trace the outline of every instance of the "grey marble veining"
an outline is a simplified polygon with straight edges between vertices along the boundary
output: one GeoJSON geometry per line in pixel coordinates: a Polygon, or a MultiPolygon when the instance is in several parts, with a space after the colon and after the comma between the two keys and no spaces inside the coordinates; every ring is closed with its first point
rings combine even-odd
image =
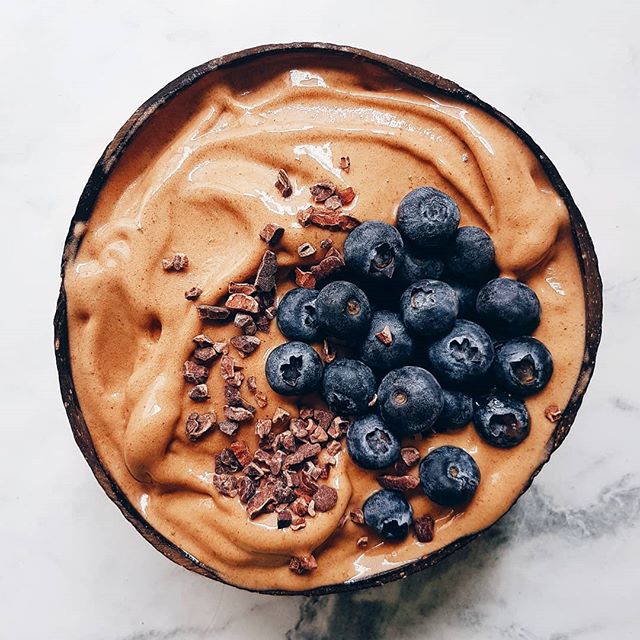
{"type": "Polygon", "coordinates": [[[494,0],[490,3],[399,0],[363,4],[331,0],[311,4],[221,0],[112,2],[8,0],[0,4],[0,141],[1,224],[4,238],[0,346],[2,437],[0,449],[0,639],[17,640],[308,640],[430,640],[634,640],[639,637],[640,549],[640,398],[638,386],[640,291],[638,172],[640,81],[640,4],[623,0],[615,3],[494,0]],[[272,597],[248,593],[208,581],[172,564],[148,545],[105,498],[74,444],[59,397],[53,355],[51,322],[57,294],[59,260],[67,224],[90,170],[111,137],[140,103],[181,72],[217,55],[265,42],[307,39],[348,43],[407,60],[454,79],[501,109],[526,129],[554,161],[583,212],[596,245],[605,287],[605,329],[594,378],[570,435],[513,510],[481,538],[431,570],[373,590],[324,598],[272,597]]]}

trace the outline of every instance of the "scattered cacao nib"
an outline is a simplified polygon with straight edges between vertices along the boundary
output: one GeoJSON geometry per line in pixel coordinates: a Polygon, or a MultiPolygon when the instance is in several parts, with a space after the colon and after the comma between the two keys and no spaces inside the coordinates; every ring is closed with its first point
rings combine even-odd
{"type": "Polygon", "coordinates": [[[386,346],[392,345],[393,341],[393,336],[389,327],[386,324],[383,329],[375,334],[375,336],[380,342],[386,346]]]}
{"type": "Polygon", "coordinates": [[[184,292],[184,294],[186,299],[189,300],[196,300],[199,298],[203,291],[201,288],[195,286],[184,292]]]}
{"type": "Polygon", "coordinates": [[[225,448],[215,457],[214,462],[215,473],[234,473],[240,470],[240,465],[232,450],[228,448],[225,448]]]}
{"type": "Polygon", "coordinates": [[[375,406],[376,403],[378,398],[377,393],[374,393],[373,397],[371,399],[368,403],[368,406],[371,407],[375,406]]]}
{"type": "Polygon", "coordinates": [[[235,372],[236,365],[235,360],[231,357],[226,355],[221,358],[220,366],[222,378],[226,381],[231,380],[235,377],[236,371],[235,372]]]}
{"type": "Polygon", "coordinates": [[[346,187],[346,188],[338,191],[337,196],[343,206],[350,204],[355,198],[355,192],[352,187],[346,187]]]}
{"type": "Polygon", "coordinates": [[[332,230],[350,231],[356,228],[361,222],[354,217],[339,211],[322,211],[314,208],[310,214],[308,220],[310,223],[323,228],[328,228],[332,230]]]}
{"type": "Polygon", "coordinates": [[[334,456],[342,450],[342,444],[337,440],[331,440],[326,446],[326,451],[330,456],[334,456]]]}
{"type": "Polygon", "coordinates": [[[305,420],[309,420],[307,419],[313,418],[314,411],[313,408],[309,407],[301,407],[299,410],[299,418],[305,420]]]}
{"type": "Polygon", "coordinates": [[[278,529],[288,528],[291,524],[293,519],[293,515],[289,509],[284,509],[278,513],[277,520],[277,525],[278,529]]]}
{"type": "Polygon", "coordinates": [[[244,335],[254,336],[257,331],[257,327],[254,320],[250,315],[242,313],[238,313],[234,319],[234,326],[240,329],[244,335]]]}
{"type": "Polygon", "coordinates": [[[296,266],[295,273],[295,282],[297,286],[305,288],[314,289],[316,285],[316,278],[311,272],[303,270],[296,266]]]}
{"type": "Polygon", "coordinates": [[[201,402],[206,400],[210,397],[208,392],[208,388],[206,384],[199,384],[194,387],[190,390],[188,395],[190,399],[197,402],[201,402]]]}
{"type": "Polygon", "coordinates": [[[349,518],[347,513],[344,513],[341,517],[337,524],[337,528],[343,528],[345,525],[349,518]]]}
{"type": "Polygon", "coordinates": [[[221,432],[229,436],[233,436],[238,431],[239,425],[237,422],[229,420],[225,420],[220,422],[218,427],[221,432]]]}
{"type": "Polygon", "coordinates": [[[250,392],[254,393],[257,389],[257,382],[256,377],[252,375],[247,378],[247,388],[248,388],[250,392]]]}
{"type": "Polygon", "coordinates": [[[229,447],[242,467],[246,467],[252,460],[252,457],[250,453],[246,443],[240,440],[238,440],[231,443],[229,447]]]}
{"type": "Polygon", "coordinates": [[[321,512],[327,512],[334,508],[337,503],[338,495],[336,489],[327,485],[320,485],[314,495],[315,507],[316,511],[321,512]]]}
{"type": "Polygon", "coordinates": [[[417,448],[411,447],[405,447],[400,450],[400,457],[405,464],[409,467],[416,465],[420,459],[420,454],[417,448]]]}
{"type": "Polygon", "coordinates": [[[242,398],[241,393],[239,388],[235,386],[225,382],[224,389],[224,396],[226,403],[231,406],[242,406],[245,404],[242,398]]]}
{"type": "Polygon", "coordinates": [[[317,561],[313,555],[306,555],[298,557],[291,557],[289,564],[289,569],[294,573],[300,575],[313,571],[317,568],[317,561]]]}
{"type": "Polygon", "coordinates": [[[346,419],[339,416],[337,416],[333,419],[332,423],[327,432],[330,437],[337,439],[342,435],[346,434],[348,428],[350,424],[350,421],[346,419]]]}
{"type": "Polygon", "coordinates": [[[269,505],[275,505],[276,501],[273,486],[266,485],[257,489],[253,497],[247,502],[247,512],[250,518],[253,519],[266,510],[269,505]]]}
{"type": "Polygon", "coordinates": [[[342,205],[340,198],[336,195],[333,195],[327,199],[324,203],[324,205],[328,210],[332,211],[336,211],[340,209],[342,205]]]}
{"type": "Polygon", "coordinates": [[[249,410],[242,407],[236,407],[228,405],[225,405],[223,409],[224,414],[227,419],[236,422],[243,422],[253,419],[253,413],[249,410]]]}
{"type": "Polygon", "coordinates": [[[364,522],[364,517],[362,509],[358,508],[357,509],[351,510],[349,514],[350,520],[356,524],[363,524],[364,522]]]}
{"type": "Polygon", "coordinates": [[[272,423],[275,428],[286,428],[288,425],[291,419],[289,412],[285,410],[280,407],[277,407],[272,417],[272,423]]]}
{"type": "Polygon", "coordinates": [[[310,257],[316,253],[316,249],[310,242],[306,242],[298,246],[297,251],[298,255],[302,258],[310,257]]]}
{"type": "Polygon", "coordinates": [[[215,427],[216,423],[216,414],[213,412],[202,413],[204,414],[193,413],[189,414],[186,423],[186,435],[189,440],[193,442],[198,440],[215,427]]]}
{"type": "Polygon", "coordinates": [[[187,268],[189,264],[189,260],[186,254],[181,253],[177,253],[171,258],[162,260],[162,266],[165,271],[180,271],[187,268]]]}
{"type": "Polygon", "coordinates": [[[209,347],[200,347],[195,349],[192,355],[193,359],[200,363],[205,365],[209,364],[216,358],[221,354],[213,345],[209,347]]]}
{"type": "Polygon", "coordinates": [[[318,264],[310,267],[311,274],[315,277],[316,280],[323,280],[333,273],[343,268],[345,263],[342,259],[337,256],[327,256],[321,260],[318,264]]]}
{"type": "Polygon", "coordinates": [[[562,415],[562,410],[556,405],[549,405],[545,410],[544,414],[546,419],[553,423],[558,422],[562,415]]]}
{"type": "Polygon", "coordinates": [[[265,309],[264,314],[267,318],[267,319],[272,320],[275,318],[277,309],[275,306],[270,306],[265,309]]]}
{"type": "Polygon", "coordinates": [[[214,341],[209,337],[205,334],[199,334],[191,340],[196,343],[199,347],[213,347],[214,341]]]}
{"type": "Polygon", "coordinates": [[[293,513],[298,516],[302,517],[308,515],[308,506],[311,500],[310,496],[303,495],[296,498],[293,503],[291,503],[290,507],[293,513]]]}
{"type": "Polygon", "coordinates": [[[271,458],[269,462],[269,468],[272,475],[276,476],[280,474],[286,456],[285,452],[281,451],[276,451],[271,458]]]}
{"type": "Polygon", "coordinates": [[[310,444],[304,443],[295,452],[291,454],[285,459],[284,466],[287,468],[302,463],[302,462],[319,454],[321,450],[321,446],[318,444],[310,444]]]}
{"type": "Polygon", "coordinates": [[[333,246],[333,242],[331,238],[325,238],[320,242],[320,246],[322,250],[326,251],[330,250],[333,246]]]}
{"type": "Polygon", "coordinates": [[[316,493],[318,489],[318,485],[312,476],[308,472],[304,471],[300,471],[298,474],[299,481],[298,486],[295,491],[298,496],[304,494],[312,496],[316,493]]]}
{"type": "Polygon", "coordinates": [[[275,253],[267,249],[264,254],[259,268],[258,269],[255,280],[255,285],[258,291],[269,292],[275,289],[276,283],[275,277],[277,270],[277,258],[275,253]]]}
{"type": "Polygon", "coordinates": [[[365,548],[368,544],[368,540],[369,542],[368,536],[363,536],[359,537],[355,545],[359,548],[365,548]]]}
{"type": "Polygon", "coordinates": [[[290,528],[294,531],[300,530],[306,526],[306,522],[305,518],[301,517],[295,517],[290,526],[290,528]]]}
{"type": "Polygon", "coordinates": [[[291,196],[293,192],[292,185],[287,173],[284,169],[279,169],[277,177],[274,187],[275,186],[281,194],[283,198],[287,198],[291,196]]]}
{"type": "Polygon", "coordinates": [[[251,313],[259,313],[259,308],[258,301],[254,298],[246,294],[240,293],[235,293],[230,295],[225,303],[225,307],[232,310],[241,311],[251,313]]]}
{"type": "Polygon", "coordinates": [[[316,513],[314,500],[309,501],[308,510],[308,515],[311,517],[315,517],[316,513]]]}
{"type": "Polygon", "coordinates": [[[302,227],[306,227],[310,222],[311,215],[315,209],[311,205],[305,209],[297,212],[297,221],[302,227]]]}
{"type": "Polygon", "coordinates": [[[224,321],[228,319],[230,315],[230,310],[224,307],[209,305],[197,305],[196,309],[201,320],[206,321],[224,321]]]}
{"type": "Polygon", "coordinates": [[[309,434],[309,441],[312,443],[323,443],[328,441],[328,436],[325,430],[321,426],[317,426],[313,432],[309,434]]]}
{"type": "Polygon", "coordinates": [[[260,419],[256,421],[255,428],[255,432],[261,439],[270,433],[272,428],[272,421],[268,419],[260,419]]]}
{"type": "Polygon", "coordinates": [[[340,162],[339,166],[345,173],[349,173],[351,164],[349,156],[345,156],[340,158],[340,162]]]}
{"type": "Polygon", "coordinates": [[[234,476],[224,473],[215,473],[212,477],[212,485],[223,495],[229,497],[234,497],[238,494],[237,481],[234,476]]]}
{"type": "Polygon", "coordinates": [[[209,369],[202,365],[189,360],[183,364],[183,376],[186,381],[193,384],[201,384],[207,381],[209,374],[209,369]]]}
{"type": "Polygon", "coordinates": [[[242,357],[245,357],[255,351],[261,343],[261,341],[257,336],[244,335],[231,337],[230,341],[231,345],[239,352],[242,357]]]}
{"type": "Polygon", "coordinates": [[[277,244],[282,237],[284,233],[284,228],[278,225],[272,223],[268,223],[261,231],[260,234],[260,238],[268,244],[272,246],[277,244]]]}
{"type": "Polygon", "coordinates": [[[252,295],[256,293],[256,285],[249,283],[245,283],[229,282],[228,287],[228,292],[231,294],[235,293],[239,293],[248,295],[252,295]]]}
{"type": "Polygon", "coordinates": [[[254,453],[254,457],[253,459],[256,464],[263,466],[267,468],[269,467],[271,458],[272,456],[268,452],[261,449],[259,449],[254,453]]]}
{"type": "Polygon", "coordinates": [[[264,332],[268,332],[270,324],[270,320],[264,315],[260,315],[255,318],[256,326],[258,331],[264,332]]]}
{"type": "Polygon", "coordinates": [[[388,489],[403,491],[415,489],[420,483],[418,476],[408,475],[399,476],[391,475],[382,475],[377,477],[377,480],[382,487],[388,489]]]}
{"type": "Polygon", "coordinates": [[[321,354],[323,361],[328,364],[334,361],[336,357],[336,353],[332,343],[325,338],[323,342],[322,354],[321,354]]]}
{"type": "Polygon", "coordinates": [[[251,498],[255,494],[256,488],[256,483],[249,477],[245,475],[237,477],[237,486],[239,499],[242,504],[246,504],[251,498]]]}
{"type": "Polygon", "coordinates": [[[264,470],[259,467],[256,463],[250,463],[244,470],[245,474],[249,477],[256,480],[260,478],[265,474],[264,470]]]}
{"type": "Polygon", "coordinates": [[[264,392],[260,391],[256,391],[255,394],[255,399],[256,403],[260,408],[264,408],[267,406],[268,402],[268,398],[266,394],[264,392]]]}
{"type": "Polygon", "coordinates": [[[313,414],[313,419],[317,422],[319,426],[326,430],[332,422],[335,416],[331,412],[320,409],[314,409],[313,414]]]}
{"type": "Polygon", "coordinates": [[[336,189],[335,185],[330,181],[322,181],[311,186],[310,189],[311,194],[315,202],[321,203],[325,201],[335,193],[336,189]]]}
{"type": "Polygon", "coordinates": [[[293,418],[290,423],[290,429],[292,434],[299,439],[303,440],[307,438],[309,434],[307,427],[307,423],[303,419],[299,418],[293,418]]]}
{"type": "Polygon", "coordinates": [[[275,437],[279,438],[279,445],[286,451],[291,452],[295,452],[297,444],[293,435],[290,431],[285,431],[275,437]]]}
{"type": "Polygon", "coordinates": [[[432,542],[434,535],[435,523],[434,519],[431,515],[427,514],[418,518],[414,518],[413,525],[416,536],[419,542],[432,542]]]}

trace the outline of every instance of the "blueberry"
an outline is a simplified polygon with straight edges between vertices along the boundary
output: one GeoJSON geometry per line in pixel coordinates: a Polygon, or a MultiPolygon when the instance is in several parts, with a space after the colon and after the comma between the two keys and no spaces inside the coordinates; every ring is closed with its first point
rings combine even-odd
{"type": "Polygon", "coordinates": [[[371,495],[365,502],[363,506],[364,521],[370,527],[382,538],[388,540],[397,540],[405,538],[413,519],[413,512],[411,507],[404,495],[397,491],[387,490],[379,490],[371,495]]]}
{"type": "Polygon", "coordinates": [[[431,247],[442,246],[453,234],[457,228],[460,220],[460,212],[456,203],[446,194],[434,188],[428,187],[420,187],[407,194],[400,203],[397,212],[397,226],[404,239],[412,242],[421,247],[431,247]]]}
{"type": "Polygon", "coordinates": [[[451,507],[468,503],[474,495],[480,482],[480,471],[473,457],[460,447],[446,445],[432,450],[420,463],[419,472],[422,489],[429,499],[439,505],[451,507]]]}
{"type": "Polygon", "coordinates": [[[280,330],[286,337],[292,340],[299,340],[307,342],[312,342],[318,338],[320,328],[315,305],[318,292],[312,289],[302,288],[294,288],[287,292],[278,305],[277,314],[277,323],[280,330]]]}
{"type": "Polygon", "coordinates": [[[459,305],[458,318],[473,320],[476,318],[476,299],[478,290],[472,286],[455,280],[447,280],[447,282],[455,292],[458,298],[459,305]]]}
{"type": "Polygon", "coordinates": [[[320,292],[316,300],[316,309],[320,323],[330,335],[341,338],[347,338],[361,336],[367,332],[370,324],[371,310],[368,298],[362,290],[351,282],[343,281],[335,281],[325,286],[320,292]]]}
{"type": "Polygon", "coordinates": [[[386,223],[375,221],[366,221],[351,231],[344,244],[344,254],[345,264],[353,273],[370,278],[391,278],[396,270],[404,262],[404,246],[402,238],[396,228],[386,223]]]}
{"type": "Polygon", "coordinates": [[[540,302],[535,292],[522,282],[507,278],[497,278],[490,281],[479,291],[476,302],[476,311],[481,322],[490,330],[504,336],[517,336],[531,333],[539,324],[541,312],[540,302]]]}
{"type": "Polygon", "coordinates": [[[274,348],[269,354],[266,361],[265,369],[267,380],[273,390],[282,395],[303,395],[316,389],[322,377],[323,366],[320,357],[308,344],[301,342],[288,342],[274,348]]]}
{"type": "Polygon", "coordinates": [[[495,277],[497,270],[495,264],[495,249],[492,239],[483,229],[474,226],[460,227],[454,235],[446,262],[446,269],[448,274],[463,281],[478,284],[486,282],[490,277],[495,277]]]}
{"type": "Polygon", "coordinates": [[[370,367],[357,360],[343,358],[335,361],[325,367],[322,384],[323,396],[329,407],[333,412],[342,415],[360,415],[368,411],[376,393],[376,379],[370,367]]]}
{"type": "Polygon", "coordinates": [[[400,435],[411,435],[422,432],[431,428],[441,412],[443,405],[443,396],[441,388],[434,376],[423,368],[412,366],[406,366],[389,372],[383,379],[378,389],[378,400],[381,414],[386,424],[400,435]]]}
{"type": "Polygon", "coordinates": [[[553,372],[553,361],[550,353],[544,344],[532,337],[519,337],[510,340],[496,348],[496,356],[492,368],[495,379],[502,388],[518,396],[526,396],[540,391],[548,382],[553,372]]]}
{"type": "Polygon", "coordinates": [[[442,276],[444,269],[444,260],[439,256],[435,254],[427,255],[422,252],[405,248],[405,253],[404,260],[397,271],[398,280],[405,287],[417,281],[427,279],[438,279],[442,276]]]}
{"type": "Polygon", "coordinates": [[[507,394],[497,393],[481,397],[475,403],[473,421],[479,435],[490,445],[501,448],[510,448],[516,446],[526,438],[530,431],[530,422],[528,412],[523,402],[507,394]]]}
{"type": "Polygon", "coordinates": [[[419,335],[432,337],[446,332],[452,328],[458,313],[458,299],[454,290],[446,283],[436,280],[427,279],[416,282],[406,289],[400,300],[400,307],[404,324],[411,331],[419,335]]]}
{"type": "Polygon", "coordinates": [[[457,387],[476,384],[489,370],[494,358],[494,348],[491,339],[485,330],[480,326],[467,320],[458,320],[451,331],[444,336],[434,341],[428,348],[428,357],[431,369],[441,383],[457,387]]]}
{"type": "Polygon", "coordinates": [[[388,370],[402,366],[408,363],[413,353],[413,340],[401,320],[399,315],[391,311],[382,310],[373,312],[369,331],[360,349],[359,357],[364,363],[377,370],[388,370]]]}
{"type": "Polygon", "coordinates": [[[379,416],[371,414],[355,420],[348,428],[346,439],[349,455],[356,464],[365,469],[381,469],[392,464],[397,460],[400,450],[400,442],[393,432],[388,429],[379,416]]]}
{"type": "Polygon", "coordinates": [[[471,421],[473,414],[473,400],[471,396],[459,391],[443,390],[443,408],[433,428],[439,432],[446,432],[458,429],[466,425],[471,421]]]}

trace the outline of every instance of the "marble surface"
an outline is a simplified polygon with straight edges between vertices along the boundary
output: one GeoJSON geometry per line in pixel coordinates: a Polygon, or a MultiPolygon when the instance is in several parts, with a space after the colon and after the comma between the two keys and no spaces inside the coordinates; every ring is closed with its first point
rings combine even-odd
{"type": "Polygon", "coordinates": [[[636,2],[548,2],[432,3],[398,0],[363,5],[332,0],[312,4],[287,2],[126,2],[5,0],[0,6],[1,93],[0,102],[0,187],[4,238],[2,292],[5,303],[0,318],[2,426],[0,453],[0,638],[144,640],[383,638],[452,638],[540,640],[638,638],[640,576],[640,404],[635,373],[640,351],[636,335],[640,304],[639,220],[637,198],[638,111],[640,92],[639,8],[636,2]],[[354,44],[415,63],[454,79],[504,111],[533,135],[557,165],[581,207],[595,241],[605,285],[605,330],[594,379],[570,436],[521,501],[488,535],[431,571],[366,593],[310,599],[264,597],[217,585],[172,564],[149,546],[103,495],[74,444],[58,394],[52,344],[52,319],[58,287],[58,262],[68,222],[92,166],[119,126],[142,101],[184,70],[214,56],[266,41],[323,40],[354,44]]]}

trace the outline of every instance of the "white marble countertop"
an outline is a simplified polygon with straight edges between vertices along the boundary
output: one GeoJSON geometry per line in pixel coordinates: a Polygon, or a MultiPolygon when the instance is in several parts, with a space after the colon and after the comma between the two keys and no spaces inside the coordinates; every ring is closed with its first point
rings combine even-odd
{"type": "Polygon", "coordinates": [[[640,305],[638,174],[640,83],[639,8],[638,2],[429,2],[397,0],[367,4],[329,0],[312,4],[279,1],[123,2],[5,0],[1,7],[0,187],[4,238],[2,291],[5,303],[0,318],[3,435],[0,450],[0,637],[10,639],[190,640],[195,639],[453,638],[541,640],[639,638],[640,548],[640,395],[636,386],[640,305]],[[75,446],[58,393],[52,345],[52,318],[57,294],[60,253],[69,220],[91,168],[116,130],[141,102],[182,71],[215,56],[259,43],[296,40],[323,40],[356,45],[421,65],[459,82],[511,116],[533,136],[555,162],[583,212],[597,247],[605,286],[605,330],[593,381],[569,438],[514,510],[485,537],[433,570],[367,593],[311,599],[263,597],[216,584],[173,565],[144,541],[103,494],[75,446]]]}

